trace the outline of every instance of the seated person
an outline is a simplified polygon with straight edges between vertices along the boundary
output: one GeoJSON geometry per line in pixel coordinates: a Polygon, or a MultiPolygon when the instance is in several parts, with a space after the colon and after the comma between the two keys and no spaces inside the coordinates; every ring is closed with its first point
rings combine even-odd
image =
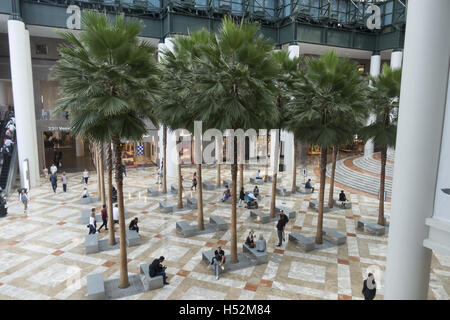
{"type": "Polygon", "coordinates": [[[114,208],[113,206],[113,218],[114,224],[117,223],[119,223],[119,213],[118,204],[115,204],[114,208]]]}
{"type": "Polygon", "coordinates": [[[129,226],[129,230],[134,230],[138,232],[139,234],[139,228],[137,224],[138,224],[138,219],[137,217],[135,218],[130,222],[129,226]]]}
{"type": "Polygon", "coordinates": [[[260,170],[258,170],[256,174],[256,179],[262,179],[262,177],[260,175],[260,170]]]}
{"type": "Polygon", "coordinates": [[[222,201],[223,202],[227,200],[227,199],[231,197],[231,193],[229,188],[227,184],[226,189],[223,194],[222,201]]]}
{"type": "Polygon", "coordinates": [[[224,270],[224,266],[223,265],[226,261],[225,253],[224,252],[221,248],[222,247],[218,246],[214,253],[215,255],[212,259],[211,266],[215,266],[216,280],[220,279],[219,278],[219,267],[221,267],[223,271],[224,270]]]}
{"type": "Polygon", "coordinates": [[[344,190],[341,190],[340,194],[339,195],[339,201],[343,202],[342,203],[342,205],[345,209],[345,202],[347,201],[346,196],[344,192],[344,190]]]}
{"type": "Polygon", "coordinates": [[[309,180],[305,183],[305,189],[312,189],[311,193],[312,192],[313,194],[314,190],[314,187],[311,186],[311,179],[307,179],[309,180]]]}
{"type": "Polygon", "coordinates": [[[246,240],[245,244],[251,248],[254,248],[256,246],[254,241],[253,228],[249,233],[249,234],[246,240]]]}
{"type": "Polygon", "coordinates": [[[262,234],[260,234],[259,238],[256,243],[256,250],[259,252],[264,252],[266,249],[266,243],[265,239],[264,239],[262,234]]]}
{"type": "Polygon", "coordinates": [[[117,202],[117,191],[115,187],[113,185],[112,190],[112,199],[113,203],[117,202]]]}
{"type": "Polygon", "coordinates": [[[254,196],[257,198],[259,197],[259,189],[256,185],[253,191],[254,196]]]}
{"type": "Polygon", "coordinates": [[[165,259],[162,255],[159,259],[155,259],[150,265],[149,267],[149,271],[150,277],[163,276],[163,283],[166,285],[170,284],[166,281],[167,279],[167,277],[165,272],[166,266],[162,265],[162,263],[164,260],[165,259]]]}
{"type": "Polygon", "coordinates": [[[89,193],[86,187],[85,187],[82,194],[82,198],[88,198],[89,197],[89,193]]]}

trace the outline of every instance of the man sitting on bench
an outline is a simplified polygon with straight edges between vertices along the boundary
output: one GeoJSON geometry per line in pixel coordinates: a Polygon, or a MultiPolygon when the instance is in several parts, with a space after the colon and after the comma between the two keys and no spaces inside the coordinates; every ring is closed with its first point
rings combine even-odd
{"type": "Polygon", "coordinates": [[[135,218],[130,222],[129,226],[129,230],[133,230],[137,231],[138,234],[139,232],[139,228],[137,224],[138,224],[138,219],[137,217],[135,218]]]}
{"type": "Polygon", "coordinates": [[[218,246],[214,253],[215,253],[215,255],[212,259],[211,266],[214,266],[216,275],[216,280],[220,279],[219,278],[219,267],[221,267],[223,271],[224,269],[223,263],[224,264],[226,260],[226,259],[224,251],[222,250],[220,246],[218,246]]]}
{"type": "Polygon", "coordinates": [[[258,170],[256,174],[256,179],[262,179],[262,177],[260,177],[260,170],[258,170]]]}
{"type": "Polygon", "coordinates": [[[315,192],[314,191],[314,187],[311,186],[311,179],[307,179],[309,180],[305,183],[305,189],[312,189],[311,193],[315,192]]]}
{"type": "Polygon", "coordinates": [[[339,201],[343,202],[342,203],[342,205],[345,209],[345,202],[347,201],[346,196],[344,192],[344,190],[341,190],[340,194],[339,195],[339,201]]]}
{"type": "Polygon", "coordinates": [[[227,184],[226,187],[226,189],[223,194],[222,201],[223,202],[224,202],[229,198],[231,197],[231,193],[229,188],[227,184]]]}
{"type": "Polygon", "coordinates": [[[161,264],[164,260],[165,259],[162,255],[159,259],[155,259],[149,266],[149,271],[150,277],[163,276],[163,281],[164,285],[168,285],[169,283],[165,280],[167,280],[167,275],[166,277],[165,269],[168,267],[161,264]]]}
{"type": "Polygon", "coordinates": [[[259,189],[256,185],[253,191],[254,196],[257,198],[258,198],[259,194],[259,189]]]}

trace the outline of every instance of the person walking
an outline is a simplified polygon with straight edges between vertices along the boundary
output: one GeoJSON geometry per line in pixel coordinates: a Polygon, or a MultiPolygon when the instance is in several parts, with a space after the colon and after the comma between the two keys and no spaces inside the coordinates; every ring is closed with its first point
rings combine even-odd
{"type": "Polygon", "coordinates": [[[374,277],[372,273],[368,273],[368,278],[365,280],[364,281],[362,292],[363,295],[365,300],[372,300],[375,298],[376,294],[376,283],[374,279],[374,277]]]}
{"type": "Polygon", "coordinates": [[[61,179],[62,180],[63,192],[67,192],[67,177],[65,172],[63,172],[61,179]]]}
{"type": "Polygon", "coordinates": [[[197,179],[196,172],[194,172],[192,182],[191,190],[195,189],[196,192],[197,183],[197,179]]]}
{"type": "Polygon", "coordinates": [[[89,226],[89,235],[91,234],[95,234],[96,232],[96,223],[95,212],[95,208],[92,208],[90,218],[88,228],[89,226]]]}
{"type": "Polygon", "coordinates": [[[48,170],[46,166],[44,166],[43,171],[44,178],[47,179],[48,177],[48,170]]]}
{"type": "Polygon", "coordinates": [[[86,185],[88,184],[89,174],[86,168],[83,172],[83,178],[86,185]]]}
{"type": "Polygon", "coordinates": [[[241,204],[244,203],[245,199],[245,192],[243,186],[240,191],[239,200],[239,207],[241,207],[241,204]]]}
{"type": "Polygon", "coordinates": [[[283,235],[284,226],[284,222],[281,215],[278,216],[278,221],[276,226],[277,230],[278,242],[279,243],[275,246],[280,247],[282,245],[283,235]]]}
{"type": "Polygon", "coordinates": [[[57,185],[57,177],[56,173],[52,173],[50,176],[50,180],[54,193],[56,193],[57,185]]]}
{"type": "Polygon", "coordinates": [[[284,210],[281,210],[280,213],[281,218],[283,222],[283,229],[282,236],[282,240],[285,241],[285,230],[284,230],[286,225],[289,221],[289,220],[288,216],[284,213],[284,210]]]}
{"type": "Polygon", "coordinates": [[[156,184],[161,184],[162,182],[162,169],[163,165],[160,165],[162,166],[158,168],[157,173],[157,180],[156,184]]]}
{"type": "Polygon", "coordinates": [[[55,174],[57,172],[57,168],[55,164],[53,163],[51,167],[50,168],[50,172],[51,174],[55,174]]]}
{"type": "Polygon", "coordinates": [[[25,189],[22,189],[20,196],[20,200],[24,205],[24,214],[27,210],[28,200],[28,196],[25,191],[25,189]]]}
{"type": "Polygon", "coordinates": [[[102,224],[98,230],[99,234],[102,228],[105,227],[105,230],[108,231],[107,222],[108,224],[108,218],[106,206],[104,203],[101,212],[102,224]]]}
{"type": "Polygon", "coordinates": [[[124,176],[127,177],[126,168],[126,166],[122,164],[121,168],[122,166],[122,171],[124,176]]]}
{"type": "Polygon", "coordinates": [[[113,218],[114,224],[119,223],[119,213],[118,204],[115,204],[113,208],[113,218]]]}

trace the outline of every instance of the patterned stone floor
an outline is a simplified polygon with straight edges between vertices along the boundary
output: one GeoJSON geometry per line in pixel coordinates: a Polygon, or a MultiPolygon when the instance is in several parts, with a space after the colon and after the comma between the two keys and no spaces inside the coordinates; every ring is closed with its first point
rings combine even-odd
{"type": "MultiPolygon", "coordinates": [[[[162,255],[166,257],[170,285],[160,289],[125,297],[121,299],[347,299],[362,299],[362,284],[368,270],[374,271],[378,286],[377,299],[383,299],[383,274],[386,262],[387,236],[375,237],[355,229],[356,220],[359,216],[376,222],[377,200],[361,194],[351,194],[352,209],[342,210],[324,215],[324,225],[347,234],[347,243],[338,247],[327,247],[307,253],[303,252],[292,243],[284,242],[281,248],[275,248],[276,238],[275,223],[259,224],[249,217],[249,210],[238,207],[238,252],[242,251],[242,245],[251,227],[255,230],[257,238],[261,232],[268,243],[269,263],[225,274],[218,281],[201,258],[201,252],[219,244],[229,253],[230,230],[184,239],[175,232],[175,222],[181,219],[192,221],[196,219],[196,210],[166,214],[159,211],[158,202],[164,199],[176,201],[176,196],[172,195],[150,198],[146,196],[146,187],[160,187],[156,183],[156,171],[154,167],[142,169],[128,169],[124,190],[126,207],[129,213],[127,223],[134,217],[139,217],[141,245],[128,248],[128,265],[130,277],[139,273],[139,265],[162,255]]],[[[88,255],[84,254],[84,237],[88,232],[86,225],[80,223],[80,209],[89,209],[92,205],[81,205],[79,198],[82,191],[81,174],[69,174],[68,193],[63,193],[60,185],[55,195],[52,191],[49,182],[42,180],[42,184],[29,192],[31,197],[27,214],[23,213],[23,206],[17,199],[17,194],[10,195],[8,217],[0,219],[0,299],[87,299],[86,274],[102,272],[105,280],[119,278],[118,249],[88,255]]],[[[318,193],[312,195],[297,195],[277,198],[277,203],[297,210],[297,218],[290,220],[286,231],[300,230],[302,234],[314,236],[318,214],[308,209],[308,200],[317,198],[318,193]]],[[[433,255],[428,298],[448,300],[450,291],[450,257],[433,255]]],[[[213,214],[230,221],[231,206],[218,201],[223,190],[205,191],[203,196],[205,221],[213,214]]],[[[189,189],[193,168],[183,168],[185,196],[196,196],[189,189]]],[[[264,198],[259,203],[266,211],[270,204],[270,183],[259,187],[264,198]]],[[[214,182],[216,169],[203,169],[203,180],[214,182]]],[[[96,196],[97,186],[95,173],[91,172],[89,191],[96,196]]],[[[247,190],[254,187],[247,182],[255,173],[254,169],[245,171],[245,184],[247,190]]],[[[292,178],[282,173],[282,186],[289,187],[292,178]]],[[[230,178],[230,170],[223,168],[223,178],[230,178]]],[[[103,231],[98,237],[103,240],[108,235],[103,231]]],[[[298,183],[304,181],[299,168],[298,183]]],[[[318,178],[313,176],[313,181],[318,188],[318,178]]],[[[388,214],[391,206],[387,202],[386,209],[388,214]]],[[[307,172],[314,172],[313,167],[309,167],[307,172]]],[[[168,182],[169,189],[174,180],[168,182]]],[[[95,205],[100,210],[100,202],[95,205]]]]}

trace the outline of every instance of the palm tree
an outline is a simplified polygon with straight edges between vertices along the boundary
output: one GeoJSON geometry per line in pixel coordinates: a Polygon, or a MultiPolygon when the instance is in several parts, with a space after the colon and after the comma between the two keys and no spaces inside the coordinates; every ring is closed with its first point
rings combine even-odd
{"type": "MultiPolygon", "coordinates": [[[[287,119],[287,113],[286,104],[290,99],[289,91],[292,87],[294,76],[298,71],[300,66],[300,58],[296,58],[290,59],[287,51],[275,51],[273,55],[279,69],[279,73],[276,79],[277,94],[276,101],[280,116],[279,120],[275,127],[279,128],[283,128],[287,119]]],[[[270,215],[273,219],[275,217],[276,195],[276,191],[278,168],[279,151],[281,138],[279,129],[278,129],[276,134],[277,138],[274,142],[275,143],[274,164],[274,169],[272,181],[271,203],[270,208],[270,215]]],[[[295,162],[294,164],[294,172],[295,170],[295,162]]]]}
{"type": "Polygon", "coordinates": [[[378,224],[384,226],[384,210],[385,174],[387,155],[387,147],[395,147],[397,126],[401,78],[401,69],[392,70],[389,66],[385,64],[381,73],[378,77],[371,77],[371,85],[369,89],[369,97],[371,108],[371,112],[376,115],[376,120],[371,124],[363,128],[360,132],[361,136],[366,140],[372,138],[375,144],[381,148],[381,162],[379,207],[378,224]]]}
{"type": "MultiPolygon", "coordinates": [[[[120,279],[119,288],[125,288],[129,286],[127,266],[126,237],[126,229],[124,213],[123,182],[120,139],[139,140],[147,131],[144,118],[155,121],[153,111],[154,95],[158,87],[157,76],[159,72],[153,57],[156,49],[146,41],[139,42],[137,37],[144,27],[141,22],[125,19],[123,15],[117,17],[112,23],[105,14],[87,11],[83,19],[85,27],[78,37],[68,32],[59,33],[68,42],[59,48],[61,57],[54,69],[54,77],[62,80],[61,94],[63,98],[59,100],[59,109],[69,111],[71,115],[71,129],[73,134],[86,137],[94,142],[106,143],[111,141],[114,152],[114,168],[119,214],[120,240],[120,279]]],[[[108,150],[107,155],[110,158],[108,150]]]]}
{"type": "MultiPolygon", "coordinates": [[[[274,90],[273,79],[277,74],[277,69],[271,55],[274,46],[261,35],[257,37],[258,26],[254,24],[236,24],[229,18],[224,18],[222,26],[217,35],[202,31],[207,37],[207,45],[198,46],[198,58],[194,60],[192,73],[195,90],[193,91],[191,108],[195,119],[203,122],[204,128],[215,128],[223,132],[228,129],[233,129],[266,128],[270,126],[267,119],[277,119],[278,111],[274,102],[274,90]]],[[[237,137],[234,138],[233,162],[231,166],[232,186],[231,247],[230,262],[237,263],[236,199],[237,187],[237,137]]]]}
{"type": "Polygon", "coordinates": [[[306,68],[304,72],[299,72],[291,94],[293,98],[289,103],[289,119],[286,126],[302,141],[317,145],[321,147],[320,166],[320,179],[319,208],[316,238],[316,244],[322,244],[322,232],[324,197],[327,157],[327,149],[340,144],[341,137],[353,134],[353,126],[345,124],[345,119],[356,114],[365,114],[364,101],[365,84],[355,65],[346,59],[338,58],[335,51],[330,51],[319,58],[306,58],[306,68]]]}

